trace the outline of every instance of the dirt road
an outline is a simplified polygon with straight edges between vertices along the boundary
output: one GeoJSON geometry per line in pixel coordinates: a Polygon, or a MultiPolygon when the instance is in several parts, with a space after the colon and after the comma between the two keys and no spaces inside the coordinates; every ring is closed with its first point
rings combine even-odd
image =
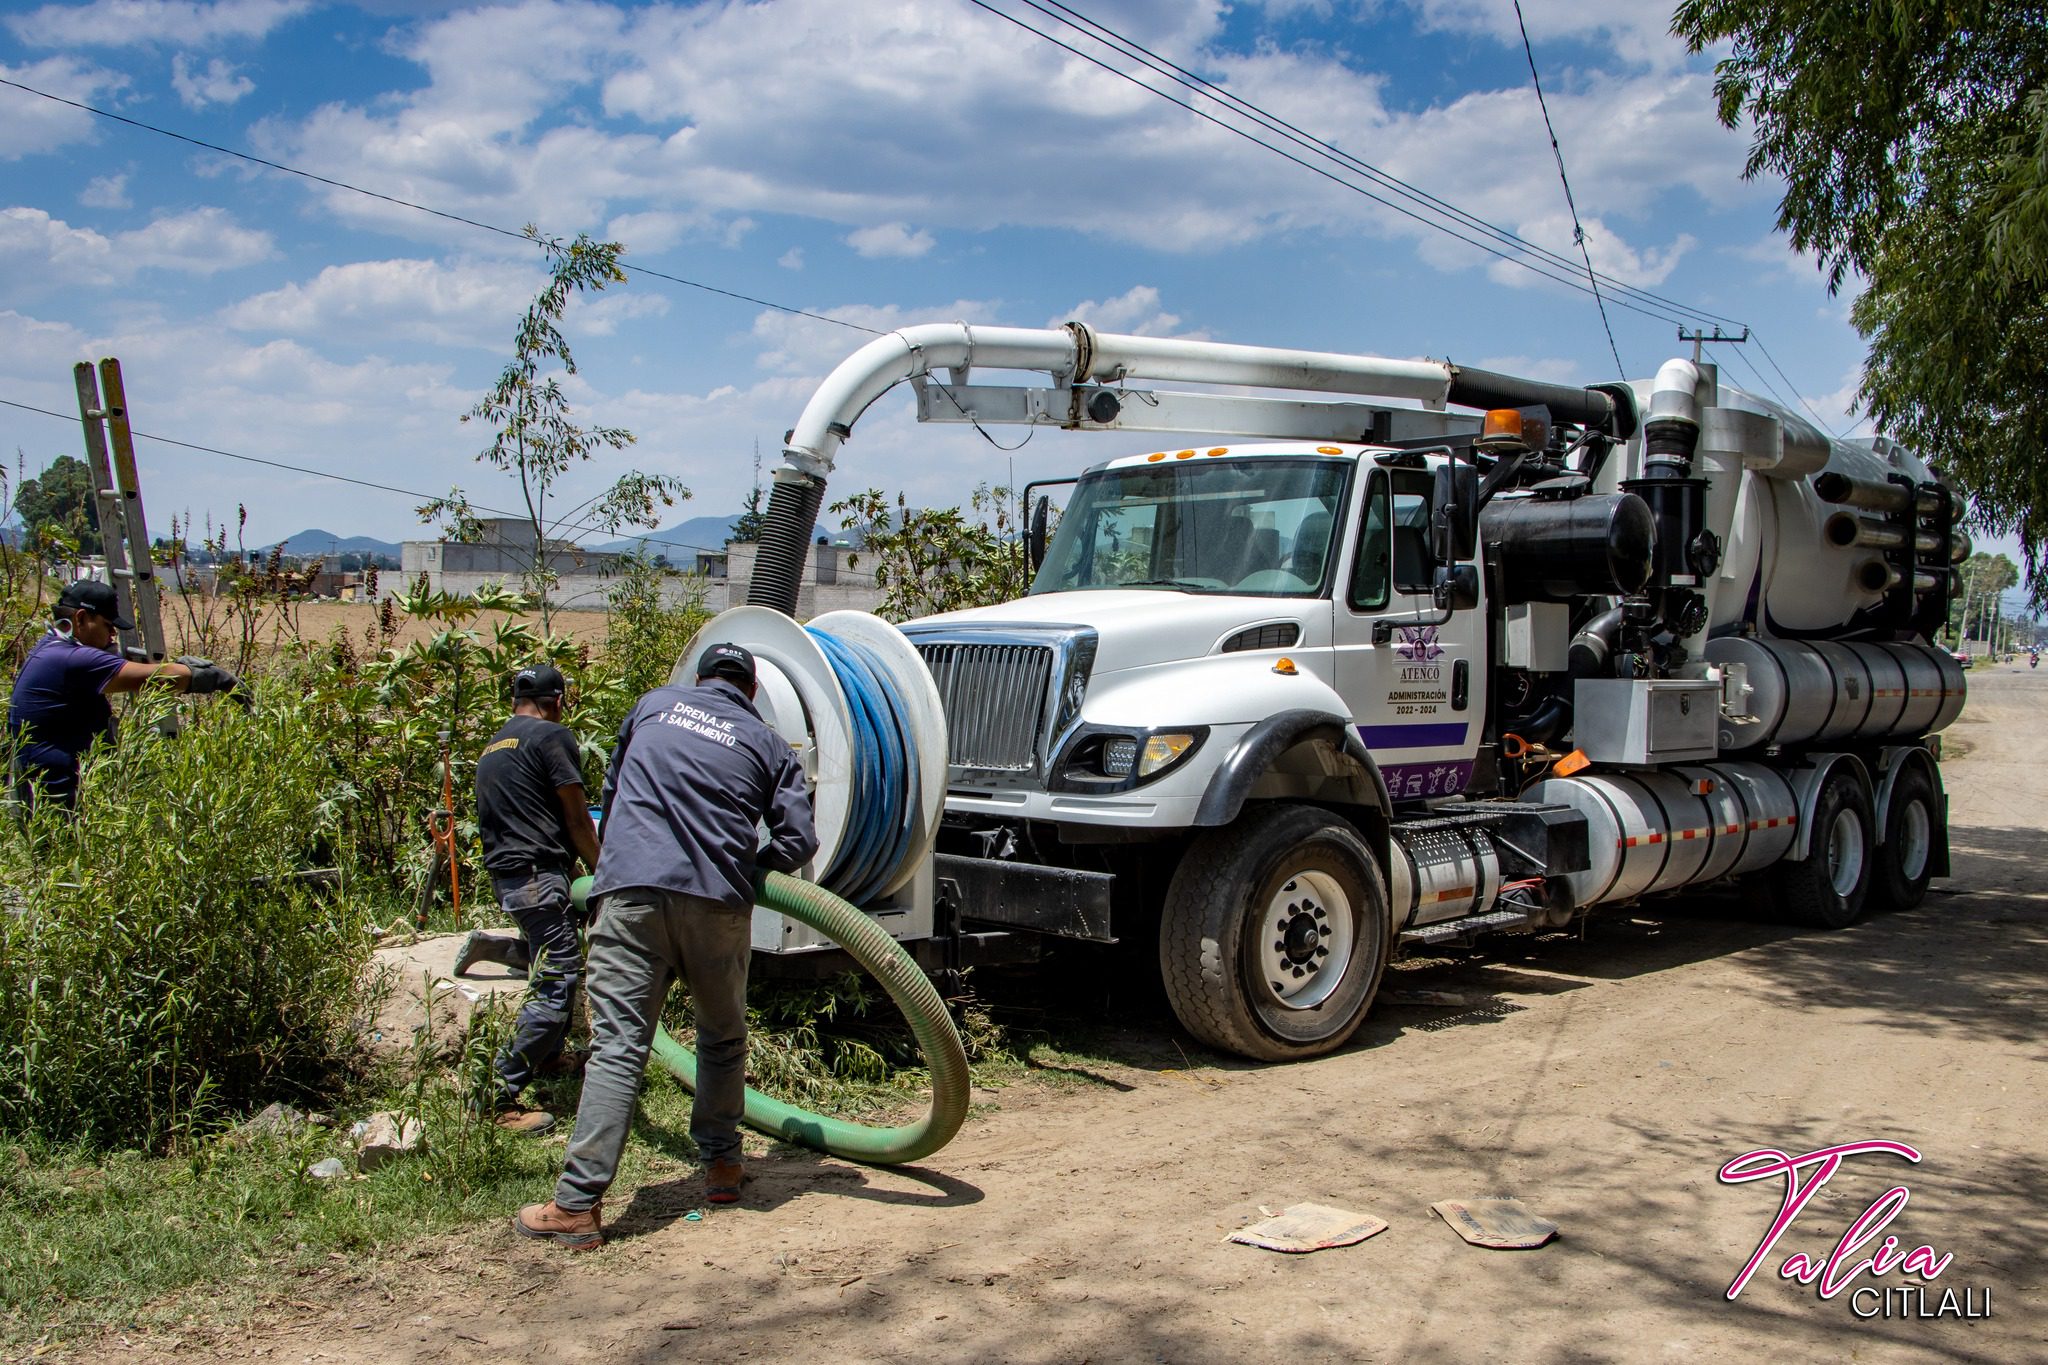
{"type": "MultiPolygon", "coordinates": [[[[427,1252],[351,1302],[290,1307],[214,1348],[222,1357],[365,1362],[735,1359],[1084,1361],[1855,1360],[2048,1360],[2040,1245],[2048,1196],[2048,1067],[2044,1067],[2040,982],[2048,965],[2047,776],[2032,745],[2048,712],[2048,672],[1976,672],[1968,712],[1949,734],[1956,876],[1913,913],[1878,916],[1845,933],[1792,932],[1731,895],[1599,919],[1583,941],[1556,936],[1480,960],[1401,969],[1390,989],[1453,991],[1497,1002],[1488,1010],[1382,1005],[1356,1046],[1316,1063],[1253,1069],[1199,1055],[1189,1070],[1165,1025],[1125,1035],[1096,1086],[1010,1089],[923,1171],[881,1172],[798,1154],[758,1162],[744,1205],[687,1222],[694,1181],[627,1192],[609,1209],[619,1237],[607,1250],[577,1260],[493,1232],[427,1252]],[[1924,1299],[1930,1313],[1951,1288],[1990,1318],[1868,1319],[1776,1273],[1793,1251],[1824,1260],[1848,1224],[1894,1184],[1911,1191],[1889,1234],[1954,1256],[1924,1299]],[[1805,1210],[1734,1303],[1724,1294],[1778,1211],[1784,1180],[1721,1184],[1722,1163],[1763,1146],[1795,1153],[1878,1138],[1911,1145],[1924,1159],[1854,1155],[1805,1210]],[[1296,1258],[1223,1242],[1233,1228],[1303,1199],[1374,1213],[1392,1226],[1365,1244],[1296,1258]],[[1562,1238],[1537,1252],[1469,1248],[1427,1210],[1433,1200],[1510,1192],[1562,1226],[1562,1238]]],[[[1895,1273],[1855,1285],[1920,1284],[1895,1273]]]]}

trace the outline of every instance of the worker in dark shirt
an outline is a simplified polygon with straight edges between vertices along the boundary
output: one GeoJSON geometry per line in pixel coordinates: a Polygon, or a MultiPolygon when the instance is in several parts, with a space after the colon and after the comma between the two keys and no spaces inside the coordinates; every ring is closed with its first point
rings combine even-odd
{"type": "Polygon", "coordinates": [[[753,656],[734,644],[714,644],[700,656],[697,685],[659,687],[640,698],[620,729],[604,789],[605,841],[591,892],[599,908],[590,935],[590,1007],[592,1047],[573,1135],[553,1200],[521,1209],[515,1230],[578,1250],[602,1244],[600,1200],[615,1176],[632,1120],[654,1031],[672,980],[683,979],[693,999],[698,1064],[690,1134],[707,1169],[707,1197],[712,1204],[737,1202],[743,1177],[738,1126],[743,1113],[746,1042],[745,1000],[756,868],[792,872],[812,859],[818,847],[805,775],[790,745],[763,722],[753,705],[756,683],[753,656]],[[756,826],[765,822],[769,842],[760,847],[756,826]]]}
{"type": "Polygon", "coordinates": [[[519,670],[513,680],[514,713],[480,753],[475,776],[476,805],[484,858],[501,910],[517,923],[533,957],[528,991],[509,1039],[495,1060],[496,1092],[490,1099],[495,1123],[508,1131],[535,1136],[554,1128],[554,1115],[519,1103],[527,1084],[561,1059],[581,970],[581,953],[570,895],[570,876],[578,859],[595,868],[600,851],[583,784],[579,743],[561,722],[566,683],[559,669],[542,665],[519,670]]]}
{"type": "Polygon", "coordinates": [[[114,739],[114,721],[108,695],[132,692],[153,683],[195,695],[230,690],[239,684],[234,674],[206,660],[188,657],[175,662],[144,663],[125,660],[118,651],[118,632],[135,628],[119,613],[115,591],[106,583],[80,579],[65,588],[53,610],[53,625],[31,650],[12,686],[7,728],[14,742],[14,793],[25,808],[39,797],[67,809],[75,807],[80,761],[97,739],[114,739]]]}

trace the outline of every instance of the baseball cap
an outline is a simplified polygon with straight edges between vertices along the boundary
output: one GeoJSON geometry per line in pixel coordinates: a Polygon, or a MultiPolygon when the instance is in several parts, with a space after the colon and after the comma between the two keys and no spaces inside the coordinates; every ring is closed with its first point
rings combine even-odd
{"type": "Polygon", "coordinates": [[[56,605],[60,608],[86,609],[109,621],[118,629],[129,630],[134,628],[134,622],[119,615],[117,594],[110,584],[88,579],[79,579],[64,589],[56,605]]]}
{"type": "Polygon", "coordinates": [[[738,645],[730,643],[717,643],[708,647],[700,657],[697,669],[698,680],[714,676],[725,676],[746,685],[753,685],[756,680],[755,662],[751,653],[738,645]]]}
{"type": "Polygon", "coordinates": [[[514,676],[512,690],[515,699],[529,699],[559,697],[566,692],[566,681],[563,674],[555,667],[543,664],[521,669],[514,676]]]}

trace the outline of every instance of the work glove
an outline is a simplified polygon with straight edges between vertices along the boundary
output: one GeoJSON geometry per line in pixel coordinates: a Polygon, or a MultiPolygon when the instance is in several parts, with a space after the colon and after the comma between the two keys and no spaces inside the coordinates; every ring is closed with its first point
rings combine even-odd
{"type": "Polygon", "coordinates": [[[189,665],[192,669],[186,690],[188,694],[199,695],[235,690],[240,687],[240,679],[227,669],[202,661],[197,667],[189,665]]]}
{"type": "Polygon", "coordinates": [[[184,655],[176,657],[176,662],[195,670],[214,666],[214,661],[209,658],[198,656],[184,655]]]}

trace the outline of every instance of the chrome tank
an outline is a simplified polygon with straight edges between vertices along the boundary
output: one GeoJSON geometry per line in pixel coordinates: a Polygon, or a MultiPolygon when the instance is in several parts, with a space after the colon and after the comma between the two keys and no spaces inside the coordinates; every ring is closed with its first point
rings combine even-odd
{"type": "Polygon", "coordinates": [[[1758,763],[1734,762],[1679,766],[1661,771],[1592,774],[1546,780],[1523,794],[1524,800],[1565,805],[1581,813],[1588,822],[1589,867],[1567,876],[1574,904],[1583,906],[1625,901],[1759,870],[1786,856],[1797,832],[1797,798],[1789,781],[1776,770],[1758,763]]]}
{"type": "Polygon", "coordinates": [[[1774,745],[1916,738],[1946,728],[1961,710],[1966,697],[1966,679],[1956,659],[1936,647],[1906,642],[1783,640],[1731,636],[1708,640],[1704,654],[1711,664],[1743,666],[1750,691],[1737,716],[1721,716],[1718,745],[1724,754],[1774,745]]]}

